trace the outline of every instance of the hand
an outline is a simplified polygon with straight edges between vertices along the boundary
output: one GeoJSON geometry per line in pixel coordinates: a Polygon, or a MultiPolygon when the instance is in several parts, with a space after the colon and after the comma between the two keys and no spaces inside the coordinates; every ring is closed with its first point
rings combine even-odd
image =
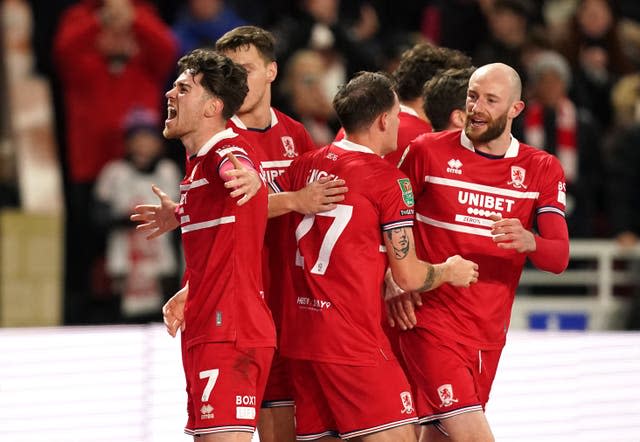
{"type": "Polygon", "coordinates": [[[453,286],[462,287],[468,287],[472,284],[478,281],[479,275],[478,266],[475,262],[465,259],[458,255],[455,255],[448,258],[445,263],[448,272],[446,280],[453,286]]]}
{"type": "Polygon", "coordinates": [[[396,325],[402,330],[406,330],[414,328],[417,323],[417,319],[415,315],[415,309],[423,304],[420,294],[416,292],[402,292],[401,294],[390,299],[386,300],[388,322],[391,327],[395,327],[396,325]]]}
{"type": "Polygon", "coordinates": [[[247,169],[232,153],[228,153],[227,158],[231,161],[234,166],[234,169],[226,171],[226,174],[234,177],[234,178],[224,183],[224,187],[235,189],[229,194],[233,198],[243,195],[238,201],[236,205],[240,206],[249,201],[258,191],[263,185],[263,181],[255,170],[247,169]]]}
{"type": "Polygon", "coordinates": [[[535,238],[532,232],[525,229],[522,225],[520,220],[516,218],[507,218],[503,219],[499,216],[491,215],[490,219],[494,221],[491,232],[493,236],[493,240],[500,249],[512,249],[521,253],[529,253],[536,250],[536,245],[535,238]]]}
{"type": "Polygon", "coordinates": [[[394,280],[391,271],[388,269],[385,275],[385,294],[384,298],[387,305],[387,319],[390,326],[395,327],[396,323],[403,330],[412,329],[417,323],[417,319],[415,316],[415,307],[422,306],[422,299],[419,292],[406,292],[399,287],[394,280]]]}
{"type": "Polygon", "coordinates": [[[185,304],[188,293],[188,281],[187,284],[166,302],[162,309],[163,319],[168,332],[172,337],[176,336],[178,329],[182,332],[185,330],[184,311],[185,304]]]}
{"type": "Polygon", "coordinates": [[[310,183],[303,188],[295,192],[296,206],[295,211],[305,215],[332,210],[336,208],[336,203],[344,201],[344,194],[349,190],[345,185],[345,181],[341,179],[332,179],[328,177],[323,177],[318,180],[310,183]]]}
{"type": "Polygon", "coordinates": [[[147,239],[152,239],[161,235],[178,227],[179,223],[174,214],[176,208],[178,204],[172,201],[167,194],[162,191],[158,186],[152,184],[152,190],[158,197],[160,201],[160,205],[139,205],[134,208],[134,213],[129,217],[132,221],[142,223],[136,226],[136,230],[140,231],[149,232],[147,239]]]}

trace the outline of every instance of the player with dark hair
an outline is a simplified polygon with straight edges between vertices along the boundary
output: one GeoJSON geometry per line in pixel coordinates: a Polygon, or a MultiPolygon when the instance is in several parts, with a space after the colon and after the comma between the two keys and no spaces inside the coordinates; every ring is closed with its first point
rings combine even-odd
{"type": "MultiPolygon", "coordinates": [[[[446,283],[467,286],[477,279],[477,265],[454,255],[443,264],[432,265],[416,258],[413,242],[413,196],[408,179],[395,167],[379,157],[396,149],[399,103],[391,80],[385,75],[366,72],[355,77],[339,90],[333,101],[334,108],[346,132],[346,138],[295,159],[287,172],[276,179],[272,186],[276,192],[294,191],[321,177],[341,178],[350,184],[345,199],[331,211],[303,216],[296,214],[296,244],[294,281],[297,285],[293,296],[286,297],[280,342],[282,354],[291,358],[296,407],[297,440],[332,440],[336,438],[375,441],[415,441],[415,416],[409,384],[381,326],[383,281],[388,264],[399,284],[405,290],[429,290],[446,283]]],[[[277,193],[270,198],[270,213],[279,199],[277,193]]]]}
{"type": "Polygon", "coordinates": [[[276,342],[274,324],[263,298],[260,258],[266,225],[267,207],[267,192],[263,185],[246,204],[238,205],[225,186],[234,181],[231,169],[255,169],[254,151],[250,144],[225,124],[242,104],[248,91],[246,70],[226,57],[210,50],[197,49],[178,60],[179,76],[167,94],[167,116],[163,133],[166,138],[179,138],[185,147],[187,154],[186,174],[180,186],[180,202],[176,210],[180,225],[186,266],[183,279],[184,285],[184,326],[181,336],[183,363],[186,377],[189,419],[184,431],[203,441],[250,441],[256,425],[258,412],[276,342]]]}
{"type": "Polygon", "coordinates": [[[449,69],[441,71],[425,83],[423,90],[423,109],[431,124],[434,132],[446,130],[462,129],[465,125],[466,119],[466,109],[465,109],[468,85],[469,79],[476,68],[471,67],[459,69],[449,69]]]}

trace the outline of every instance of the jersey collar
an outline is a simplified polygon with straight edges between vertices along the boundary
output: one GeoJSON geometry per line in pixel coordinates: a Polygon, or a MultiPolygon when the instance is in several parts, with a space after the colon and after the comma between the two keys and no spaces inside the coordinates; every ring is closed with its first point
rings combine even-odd
{"type": "Polygon", "coordinates": [[[197,156],[200,157],[206,155],[211,149],[215,145],[225,139],[229,139],[234,138],[239,135],[230,128],[226,128],[226,129],[213,135],[198,151],[197,156]]]}
{"type": "MultiPolygon", "coordinates": [[[[503,158],[513,158],[517,157],[519,150],[520,143],[512,134],[510,144],[503,158]]],[[[475,153],[475,149],[471,140],[465,134],[464,130],[461,130],[460,137],[460,142],[462,146],[471,151],[475,153]]]]}
{"type": "Polygon", "coordinates": [[[345,150],[366,153],[375,154],[375,152],[369,148],[363,145],[358,144],[350,141],[345,138],[341,140],[333,143],[333,145],[345,150]]]}
{"type": "Polygon", "coordinates": [[[408,106],[401,104],[400,105],[400,112],[409,114],[419,118],[419,114],[412,108],[408,106]]]}
{"type": "MultiPolygon", "coordinates": [[[[243,130],[249,130],[246,126],[240,119],[237,115],[232,115],[231,120],[236,127],[243,130]]],[[[271,120],[269,127],[273,127],[278,124],[278,119],[276,113],[275,113],[273,108],[270,108],[271,120]]],[[[263,128],[258,128],[261,129],[265,129],[263,128]]]]}

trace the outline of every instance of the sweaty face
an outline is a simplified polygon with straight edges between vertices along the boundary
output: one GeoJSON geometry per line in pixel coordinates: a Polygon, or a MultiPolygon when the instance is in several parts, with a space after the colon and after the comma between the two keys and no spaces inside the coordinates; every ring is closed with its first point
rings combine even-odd
{"type": "Polygon", "coordinates": [[[234,62],[244,67],[247,72],[247,80],[249,91],[238,113],[240,115],[252,112],[257,108],[261,106],[270,106],[270,95],[266,93],[275,77],[275,62],[266,62],[261,56],[255,46],[251,45],[247,47],[242,46],[232,51],[228,51],[223,54],[227,56],[234,62]]]}

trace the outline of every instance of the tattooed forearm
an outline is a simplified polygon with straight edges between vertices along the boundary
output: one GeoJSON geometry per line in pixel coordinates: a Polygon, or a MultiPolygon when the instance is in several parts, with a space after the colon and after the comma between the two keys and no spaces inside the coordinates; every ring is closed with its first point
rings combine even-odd
{"type": "Polygon", "coordinates": [[[428,265],[425,280],[422,286],[416,291],[421,292],[427,291],[433,288],[434,283],[436,279],[436,270],[434,266],[429,264],[428,265]]]}
{"type": "Polygon", "coordinates": [[[409,238],[406,232],[406,228],[396,228],[390,230],[386,232],[387,237],[389,241],[392,245],[394,253],[396,259],[404,259],[408,255],[410,248],[410,243],[409,238]]]}

